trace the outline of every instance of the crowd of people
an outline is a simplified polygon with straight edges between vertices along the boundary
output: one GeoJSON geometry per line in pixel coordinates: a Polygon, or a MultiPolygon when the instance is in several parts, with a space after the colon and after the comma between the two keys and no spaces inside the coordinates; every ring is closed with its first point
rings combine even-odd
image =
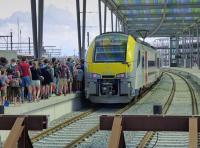
{"type": "Polygon", "coordinates": [[[55,59],[57,58],[38,60],[27,60],[25,56],[20,59],[22,60],[12,59],[8,65],[8,61],[5,58],[1,57],[0,60],[0,105],[8,106],[11,102],[15,105],[20,104],[27,100],[28,102],[39,101],[42,99],[47,99],[54,94],[59,96],[68,94],[76,91],[80,91],[82,88],[82,84],[84,76],[84,68],[83,61],[79,60],[74,60],[71,58],[61,60],[55,59]]]}

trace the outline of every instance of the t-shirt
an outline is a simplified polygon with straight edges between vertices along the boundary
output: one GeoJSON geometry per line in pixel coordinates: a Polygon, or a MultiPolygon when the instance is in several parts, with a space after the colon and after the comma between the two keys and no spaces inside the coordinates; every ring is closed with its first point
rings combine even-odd
{"type": "Polygon", "coordinates": [[[31,67],[32,79],[33,80],[40,80],[40,73],[41,75],[40,69],[36,69],[35,67],[31,67]]]}
{"type": "Polygon", "coordinates": [[[21,62],[20,64],[21,74],[22,77],[30,76],[29,73],[29,66],[30,68],[29,64],[25,62],[21,62]]]}
{"type": "Polygon", "coordinates": [[[1,83],[4,85],[5,85],[7,80],[8,80],[8,77],[5,75],[1,75],[0,78],[1,83]]]}
{"type": "Polygon", "coordinates": [[[61,78],[69,79],[69,69],[67,65],[63,64],[61,67],[60,79],[61,78]]]}
{"type": "Polygon", "coordinates": [[[82,81],[83,79],[83,77],[84,73],[82,69],[77,69],[77,81],[82,81]]]}
{"type": "Polygon", "coordinates": [[[44,81],[48,82],[52,82],[53,81],[51,75],[50,71],[51,71],[50,67],[47,65],[43,65],[40,70],[41,71],[41,75],[44,77],[44,81]]]}
{"type": "Polygon", "coordinates": [[[9,65],[8,69],[7,70],[8,75],[12,75],[12,78],[18,78],[19,76],[18,77],[17,72],[19,72],[19,67],[16,65],[11,65],[13,64],[9,65]]]}

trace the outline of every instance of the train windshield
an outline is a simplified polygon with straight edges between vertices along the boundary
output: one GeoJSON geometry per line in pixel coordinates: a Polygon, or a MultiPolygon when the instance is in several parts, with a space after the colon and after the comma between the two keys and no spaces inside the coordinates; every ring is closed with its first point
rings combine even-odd
{"type": "Polygon", "coordinates": [[[126,60],[126,55],[127,43],[127,39],[128,39],[127,35],[123,35],[119,34],[111,35],[106,34],[101,36],[96,39],[96,47],[95,51],[94,60],[96,62],[122,62],[126,60]]]}

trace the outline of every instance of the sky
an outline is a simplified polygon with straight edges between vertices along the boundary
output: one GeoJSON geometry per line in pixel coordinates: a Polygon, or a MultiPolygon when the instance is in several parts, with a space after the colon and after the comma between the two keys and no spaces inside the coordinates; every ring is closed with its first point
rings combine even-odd
{"type": "MultiPolygon", "coordinates": [[[[75,53],[77,56],[78,52],[77,32],[76,13],[76,0],[44,0],[44,25],[43,27],[44,31],[43,36],[44,36],[43,41],[43,45],[48,46],[55,46],[62,49],[62,55],[67,56],[73,55],[75,53]]],[[[13,38],[14,42],[18,42],[18,21],[19,23],[19,27],[21,31],[21,42],[28,42],[28,37],[32,38],[31,10],[30,0],[0,0],[0,11],[1,9],[0,18],[0,35],[9,35],[12,30],[13,34],[13,38]]],[[[87,23],[86,32],[89,32],[90,36],[90,43],[95,37],[95,36],[99,34],[98,19],[98,10],[97,8],[98,0],[87,0],[87,12],[86,19],[87,23]]],[[[108,19],[107,28],[108,31],[111,31],[111,24],[110,19],[108,19]]],[[[107,18],[110,18],[110,12],[108,11],[107,18]]],[[[4,41],[0,38],[0,43],[4,41]]],[[[81,4],[81,12],[82,10],[82,2],[81,4]]],[[[103,6],[102,11],[103,13],[103,6]]],[[[114,21],[115,23],[115,16],[114,21]]],[[[87,49],[87,42],[86,47],[87,49]]]]}

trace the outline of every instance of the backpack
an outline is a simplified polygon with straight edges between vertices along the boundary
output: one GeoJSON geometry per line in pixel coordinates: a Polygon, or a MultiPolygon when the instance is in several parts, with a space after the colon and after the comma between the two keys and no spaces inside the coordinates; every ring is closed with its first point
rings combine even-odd
{"type": "Polygon", "coordinates": [[[13,77],[17,77],[17,69],[16,71],[17,67],[15,66],[10,65],[7,70],[7,72],[13,75],[13,77]]]}

